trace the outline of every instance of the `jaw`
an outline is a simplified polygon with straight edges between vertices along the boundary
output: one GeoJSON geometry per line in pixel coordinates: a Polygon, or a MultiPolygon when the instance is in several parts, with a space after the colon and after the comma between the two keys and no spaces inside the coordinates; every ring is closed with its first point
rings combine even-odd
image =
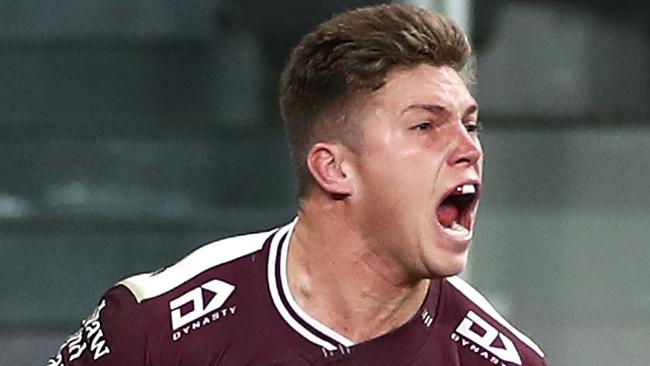
{"type": "MultiPolygon", "coordinates": [[[[446,235],[441,228],[435,228],[434,233],[435,237],[433,241],[433,246],[425,249],[425,264],[426,272],[425,276],[431,278],[442,278],[456,275],[460,273],[464,270],[467,263],[469,251],[471,244],[471,240],[462,240],[446,235]]],[[[427,245],[431,246],[431,241],[427,245]]]]}

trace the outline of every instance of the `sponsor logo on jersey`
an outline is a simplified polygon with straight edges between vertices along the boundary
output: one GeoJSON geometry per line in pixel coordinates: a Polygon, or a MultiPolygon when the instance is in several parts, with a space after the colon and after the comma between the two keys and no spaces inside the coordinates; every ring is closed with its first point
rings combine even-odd
{"type": "Polygon", "coordinates": [[[512,340],[492,326],[477,314],[470,310],[451,335],[451,339],[462,346],[484,358],[494,365],[506,365],[503,363],[509,363],[518,365],[522,365],[521,358],[512,340]]]}
{"type": "Polygon", "coordinates": [[[237,308],[236,306],[222,307],[230,296],[235,291],[235,286],[220,280],[214,279],[205,283],[170,301],[169,305],[171,312],[172,341],[178,341],[182,336],[211,323],[219,320],[225,317],[234,315],[237,308]]]}
{"type": "Polygon", "coordinates": [[[67,347],[69,356],[68,359],[71,362],[81,357],[87,349],[89,351],[93,360],[97,360],[110,353],[110,349],[107,344],[102,328],[100,317],[101,311],[106,307],[106,301],[103,300],[89,317],[82,321],[82,325],[80,329],[69,337],[61,347],[58,355],[54,358],[48,361],[48,366],[59,366],[63,364],[62,350],[67,347]]]}

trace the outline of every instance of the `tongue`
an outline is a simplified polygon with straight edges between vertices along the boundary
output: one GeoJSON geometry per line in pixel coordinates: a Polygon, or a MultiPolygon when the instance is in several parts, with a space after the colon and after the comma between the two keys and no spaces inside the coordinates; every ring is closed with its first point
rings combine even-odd
{"type": "Polygon", "coordinates": [[[449,228],[458,219],[459,211],[454,205],[448,205],[442,204],[437,210],[437,218],[443,227],[449,228]]]}

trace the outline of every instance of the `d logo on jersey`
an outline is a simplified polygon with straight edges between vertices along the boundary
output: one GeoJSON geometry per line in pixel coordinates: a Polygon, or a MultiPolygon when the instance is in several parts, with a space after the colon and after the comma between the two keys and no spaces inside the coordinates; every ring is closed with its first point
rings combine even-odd
{"type": "Polygon", "coordinates": [[[235,289],[234,285],[215,279],[213,279],[169,302],[171,313],[171,320],[172,330],[174,331],[216,310],[223,305],[235,289]],[[192,303],[191,310],[183,315],[180,308],[192,303]],[[204,290],[210,293],[205,295],[214,295],[205,305],[204,303],[204,290]]]}
{"type": "Polygon", "coordinates": [[[456,333],[463,336],[494,355],[503,361],[513,363],[518,365],[522,365],[521,358],[515,346],[511,340],[488,323],[474,312],[470,310],[461,322],[456,329],[456,333]],[[497,338],[498,336],[501,345],[498,345],[497,338]]]}

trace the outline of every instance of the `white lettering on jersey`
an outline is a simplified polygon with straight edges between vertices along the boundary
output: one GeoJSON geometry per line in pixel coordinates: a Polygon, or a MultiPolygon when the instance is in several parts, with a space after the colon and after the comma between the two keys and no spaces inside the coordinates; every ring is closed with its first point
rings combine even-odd
{"type": "Polygon", "coordinates": [[[70,362],[74,361],[83,355],[84,351],[89,348],[92,353],[93,360],[97,360],[105,355],[110,353],[110,349],[107,344],[101,327],[100,314],[106,305],[106,301],[102,300],[98,306],[88,318],[82,321],[81,328],[67,339],[61,347],[56,357],[49,360],[47,366],[58,366],[63,365],[63,360],[62,353],[63,349],[67,347],[69,356],[68,358],[70,362]],[[84,340],[84,333],[86,336],[84,340]]]}
{"type": "Polygon", "coordinates": [[[82,329],[80,329],[72,335],[68,341],[67,345],[69,354],[69,360],[72,361],[80,357],[83,352],[86,348],[86,344],[83,341],[82,329]]]}
{"type": "Polygon", "coordinates": [[[235,286],[220,280],[213,279],[169,302],[171,313],[171,318],[172,332],[216,310],[226,302],[235,289],[235,286]],[[204,302],[203,291],[213,292],[214,296],[206,305],[204,302]],[[185,314],[180,313],[182,306],[192,303],[192,310],[185,314]]]}
{"type": "MultiPolygon", "coordinates": [[[[513,363],[518,365],[522,365],[521,358],[513,342],[506,336],[488,323],[474,312],[470,310],[455,330],[456,335],[453,334],[451,339],[457,342],[461,339],[457,335],[461,335],[476,345],[469,344],[469,349],[488,359],[487,354],[483,355],[476,346],[478,345],[503,361],[513,363]],[[503,347],[497,346],[495,343],[498,337],[503,347]]],[[[464,346],[468,345],[467,341],[460,343],[464,346]]]]}
{"type": "MultiPolygon", "coordinates": [[[[110,353],[110,350],[106,343],[99,319],[101,310],[105,307],[107,301],[103,300],[100,304],[89,318],[82,322],[84,331],[86,332],[87,339],[90,340],[90,350],[93,354],[93,360],[97,360],[103,356],[110,353]]],[[[72,362],[72,357],[70,359],[72,362]]]]}

